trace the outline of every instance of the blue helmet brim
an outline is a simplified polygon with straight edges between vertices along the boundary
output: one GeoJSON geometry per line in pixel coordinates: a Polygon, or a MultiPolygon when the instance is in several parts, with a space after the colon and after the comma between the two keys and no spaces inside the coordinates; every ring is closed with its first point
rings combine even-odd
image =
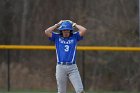
{"type": "Polygon", "coordinates": [[[74,29],[73,28],[69,29],[71,28],[58,28],[59,31],[68,30],[73,31],[74,29]]]}

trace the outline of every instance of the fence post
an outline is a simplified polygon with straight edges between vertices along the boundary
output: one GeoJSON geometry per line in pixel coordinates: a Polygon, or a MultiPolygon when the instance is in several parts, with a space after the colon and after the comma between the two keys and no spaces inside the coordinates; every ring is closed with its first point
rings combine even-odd
{"type": "Polygon", "coordinates": [[[82,73],[83,77],[82,75],[83,81],[83,86],[85,90],[85,51],[83,49],[82,54],[82,70],[83,68],[82,73]]]}
{"type": "Polygon", "coordinates": [[[7,50],[7,90],[10,91],[10,50],[7,50]]]}

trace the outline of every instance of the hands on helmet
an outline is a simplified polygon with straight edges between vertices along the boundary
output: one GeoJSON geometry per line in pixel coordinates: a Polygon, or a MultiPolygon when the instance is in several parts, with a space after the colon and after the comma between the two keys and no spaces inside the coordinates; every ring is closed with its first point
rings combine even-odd
{"type": "Polygon", "coordinates": [[[58,27],[59,27],[63,21],[62,19],[61,21],[60,21],[56,24],[54,25],[58,27]]]}
{"type": "Polygon", "coordinates": [[[61,25],[62,21],[63,22],[65,21],[63,20],[60,21],[56,24],[61,25]]]}
{"type": "Polygon", "coordinates": [[[56,24],[54,25],[57,25],[58,28],[62,23],[62,22],[67,21],[71,23],[74,28],[75,26],[77,24],[70,20],[62,20],[60,21],[56,24]]]}

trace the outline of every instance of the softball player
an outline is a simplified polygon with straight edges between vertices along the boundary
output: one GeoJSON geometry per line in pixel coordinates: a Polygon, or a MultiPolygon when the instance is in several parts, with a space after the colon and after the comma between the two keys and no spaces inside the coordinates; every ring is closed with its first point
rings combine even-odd
{"type": "Polygon", "coordinates": [[[52,26],[45,30],[45,34],[49,37],[49,40],[53,41],[55,43],[56,49],[57,60],[56,71],[56,77],[58,89],[58,93],[66,93],[67,81],[67,79],[71,79],[70,80],[76,92],[77,93],[84,93],[83,85],[81,79],[78,69],[77,65],[76,64],[76,52],[77,42],[83,39],[83,35],[85,34],[86,30],[86,28],[82,26],[72,22],[73,21],[67,20],[63,20],[58,23],[52,26]],[[60,33],[57,33],[53,32],[57,27],[60,33]],[[75,32],[72,31],[74,30],[73,27],[75,27],[79,30],[75,32]]]}

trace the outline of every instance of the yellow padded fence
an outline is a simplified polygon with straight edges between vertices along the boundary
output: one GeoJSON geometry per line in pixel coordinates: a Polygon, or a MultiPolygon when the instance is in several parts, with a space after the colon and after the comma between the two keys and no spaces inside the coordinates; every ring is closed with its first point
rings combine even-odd
{"type": "MultiPolygon", "coordinates": [[[[140,47],[118,47],[114,46],[116,47],[110,46],[78,46],[77,49],[78,50],[93,51],[134,51],[139,52],[140,51],[140,47]]],[[[0,45],[0,50],[55,50],[55,46],[51,46],[39,45],[0,45]]]]}

